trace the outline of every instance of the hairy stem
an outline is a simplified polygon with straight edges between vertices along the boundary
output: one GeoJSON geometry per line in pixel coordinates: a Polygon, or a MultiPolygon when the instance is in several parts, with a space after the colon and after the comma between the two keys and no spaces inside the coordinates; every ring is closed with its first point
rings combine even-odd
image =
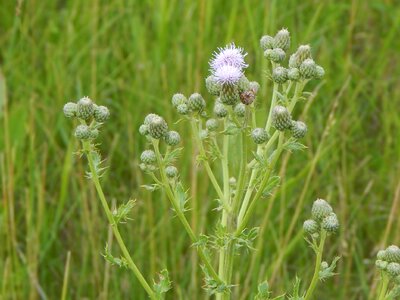
{"type": "Polygon", "coordinates": [[[389,282],[389,278],[386,274],[382,273],[381,280],[381,286],[378,298],[378,300],[385,300],[386,298],[386,293],[388,288],[389,282]]]}
{"type": "Polygon", "coordinates": [[[111,211],[106,200],[104,193],[102,189],[92,155],[92,151],[90,142],[86,141],[82,141],[83,149],[87,157],[91,174],[92,179],[101,202],[103,208],[118,244],[127,262],[129,267],[133,272],[151,299],[157,300],[156,295],[134,262],[122,238],[117,226],[115,222],[111,211]]]}
{"type": "Polygon", "coordinates": [[[313,294],[317,284],[319,280],[319,273],[321,266],[323,252],[326,236],[326,231],[322,229],[320,241],[317,252],[315,268],[312,280],[305,296],[304,300],[310,300],[313,294]]]}

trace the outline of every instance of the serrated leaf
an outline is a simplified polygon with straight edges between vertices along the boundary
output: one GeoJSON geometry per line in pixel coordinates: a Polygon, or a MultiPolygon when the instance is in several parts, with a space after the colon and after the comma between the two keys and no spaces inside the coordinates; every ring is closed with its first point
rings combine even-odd
{"type": "Polygon", "coordinates": [[[333,272],[336,267],[337,261],[341,258],[339,257],[335,257],[332,262],[330,266],[325,269],[319,271],[319,278],[322,282],[323,281],[327,279],[336,275],[338,274],[333,272]]]}
{"type": "Polygon", "coordinates": [[[102,255],[111,265],[116,265],[119,267],[129,268],[127,267],[129,266],[127,260],[123,257],[118,258],[113,256],[110,252],[108,246],[108,244],[106,244],[104,252],[102,255]]]}
{"type": "Polygon", "coordinates": [[[263,192],[263,196],[266,197],[271,195],[276,187],[278,187],[280,183],[280,177],[278,176],[271,176],[268,181],[266,187],[263,192]]]}
{"type": "Polygon", "coordinates": [[[172,287],[172,283],[169,278],[169,273],[167,269],[162,269],[158,275],[159,276],[159,280],[158,282],[154,282],[153,287],[158,299],[164,299],[164,294],[169,291],[172,287]]]}
{"type": "Polygon", "coordinates": [[[286,144],[285,142],[284,149],[285,149],[289,151],[301,151],[307,148],[306,146],[295,140],[289,140],[286,144]]]}
{"type": "Polygon", "coordinates": [[[113,214],[114,220],[116,224],[124,222],[131,219],[128,216],[130,212],[135,205],[135,200],[130,199],[127,203],[126,203],[119,206],[118,209],[113,212],[113,214]]]}

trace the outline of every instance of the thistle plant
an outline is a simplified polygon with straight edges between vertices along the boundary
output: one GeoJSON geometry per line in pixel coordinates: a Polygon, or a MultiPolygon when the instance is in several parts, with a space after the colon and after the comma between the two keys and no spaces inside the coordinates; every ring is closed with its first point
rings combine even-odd
{"type": "MultiPolygon", "coordinates": [[[[195,91],[188,94],[180,92],[172,95],[171,104],[180,120],[176,123],[168,122],[160,115],[152,113],[146,116],[138,132],[147,140],[147,146],[140,155],[140,167],[148,176],[150,183],[146,187],[152,191],[159,189],[163,191],[199,257],[201,268],[204,274],[204,289],[219,300],[231,299],[233,288],[238,295],[241,287],[234,277],[236,256],[250,254],[259,230],[253,219],[261,201],[267,198],[278,188],[280,180],[277,171],[282,153],[306,149],[300,140],[307,135],[307,126],[304,120],[297,120],[295,110],[299,103],[308,100],[304,89],[309,81],[322,78],[325,72],[312,58],[310,45],[301,46],[290,56],[290,33],[284,28],[273,37],[265,35],[261,38],[260,45],[265,57],[270,63],[271,68],[267,73],[272,85],[272,97],[264,99],[259,96],[260,85],[246,76],[246,51],[232,43],[217,50],[209,61],[210,73],[205,79],[205,86],[210,95],[205,96],[195,91]],[[208,177],[216,200],[213,210],[218,215],[218,221],[213,230],[205,232],[196,232],[192,229],[186,212],[192,207],[188,195],[189,188],[180,174],[179,157],[187,140],[180,137],[179,128],[173,128],[175,123],[177,127],[187,124],[190,128],[192,141],[198,152],[197,161],[208,177]],[[256,111],[268,108],[264,119],[256,118],[256,111]]],[[[101,160],[94,143],[102,124],[109,118],[108,108],[97,106],[88,98],[84,98],[75,103],[67,103],[64,108],[65,116],[80,120],[75,135],[82,143],[82,152],[88,159],[90,171],[89,176],[94,182],[106,215],[123,254],[119,260],[114,258],[107,249],[105,256],[111,263],[130,268],[152,299],[160,299],[171,286],[166,271],[162,271],[161,282],[157,285],[150,286],[133,261],[118,230],[118,220],[125,220],[132,203],[125,204],[113,214],[100,186],[101,160]]],[[[316,200],[312,209],[312,218],[304,223],[304,229],[308,235],[308,240],[316,254],[315,271],[309,287],[305,293],[301,292],[300,280],[295,280],[292,299],[311,299],[318,282],[332,276],[337,257],[330,265],[322,260],[325,240],[338,229],[339,224],[331,206],[325,200],[316,200]]],[[[273,298],[267,280],[262,280],[257,291],[253,291],[256,299],[282,299],[285,295],[273,298]]]]}
{"type": "Polygon", "coordinates": [[[400,296],[400,248],[395,245],[391,245],[384,250],[380,250],[377,254],[377,258],[375,262],[376,266],[380,272],[381,279],[381,283],[379,292],[377,300],[396,299],[400,296]]]}

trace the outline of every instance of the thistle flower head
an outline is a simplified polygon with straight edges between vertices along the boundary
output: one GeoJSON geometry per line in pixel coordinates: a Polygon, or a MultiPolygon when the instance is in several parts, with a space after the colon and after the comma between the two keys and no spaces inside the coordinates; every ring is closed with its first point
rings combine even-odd
{"type": "Polygon", "coordinates": [[[232,43],[222,48],[218,48],[218,51],[214,52],[212,60],[210,62],[211,71],[215,72],[222,67],[227,65],[235,67],[241,70],[242,69],[247,67],[248,65],[245,63],[244,58],[247,55],[242,48],[238,47],[233,43],[232,43]]]}
{"type": "Polygon", "coordinates": [[[231,65],[223,65],[214,71],[213,75],[214,75],[217,82],[222,85],[233,85],[237,84],[243,75],[242,71],[239,67],[231,65]]]}

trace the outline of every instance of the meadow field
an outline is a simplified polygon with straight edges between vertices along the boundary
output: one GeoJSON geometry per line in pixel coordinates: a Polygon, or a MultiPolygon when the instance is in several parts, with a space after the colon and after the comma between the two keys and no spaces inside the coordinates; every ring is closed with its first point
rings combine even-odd
{"type": "MultiPolygon", "coordinates": [[[[179,221],[172,213],[164,193],[140,188],[150,180],[138,167],[140,154],[145,148],[145,139],[139,136],[138,129],[145,115],[153,112],[161,115],[171,124],[179,118],[170,105],[172,94],[199,92],[209,98],[204,83],[209,68],[208,61],[218,47],[234,42],[247,51],[247,77],[260,83],[261,87],[257,101],[269,105],[271,84],[266,75],[267,62],[259,45],[260,37],[286,27],[291,32],[292,45],[311,44],[313,55],[326,72],[323,80],[309,83],[310,99],[297,114],[307,114],[308,134],[303,142],[308,147],[304,151],[284,154],[277,171],[282,177],[279,190],[268,199],[259,203],[251,225],[261,227],[252,254],[243,255],[235,261],[234,281],[241,282],[239,293],[233,288],[232,299],[253,299],[260,278],[269,280],[275,296],[284,291],[290,291],[296,276],[308,281],[313,275],[313,255],[303,238],[302,223],[308,217],[313,201],[319,197],[326,199],[334,206],[341,225],[338,235],[326,243],[327,256],[341,256],[335,277],[325,282],[316,293],[315,299],[373,299],[380,278],[374,261],[378,250],[400,241],[400,2],[393,0],[306,0],[302,1],[254,0],[207,1],[125,0],[0,0],[0,276],[0,299],[147,299],[146,293],[128,270],[109,265],[102,256],[106,242],[115,254],[119,253],[94,188],[84,176],[87,166],[85,160],[77,157],[78,142],[73,136],[73,124],[63,116],[63,104],[87,96],[109,107],[112,115],[101,133],[99,147],[108,168],[102,179],[103,187],[112,207],[136,198],[136,205],[130,215],[132,219],[119,228],[139,268],[150,282],[161,269],[168,268],[173,285],[165,299],[209,299],[203,288],[203,275],[195,252],[179,221]]],[[[178,163],[183,181],[190,187],[190,210],[186,213],[195,233],[210,232],[216,225],[215,194],[203,168],[196,163],[196,147],[189,135],[189,128],[173,126],[181,135],[184,149],[178,163]]],[[[261,117],[268,112],[260,109],[257,116],[261,117]]]]}

